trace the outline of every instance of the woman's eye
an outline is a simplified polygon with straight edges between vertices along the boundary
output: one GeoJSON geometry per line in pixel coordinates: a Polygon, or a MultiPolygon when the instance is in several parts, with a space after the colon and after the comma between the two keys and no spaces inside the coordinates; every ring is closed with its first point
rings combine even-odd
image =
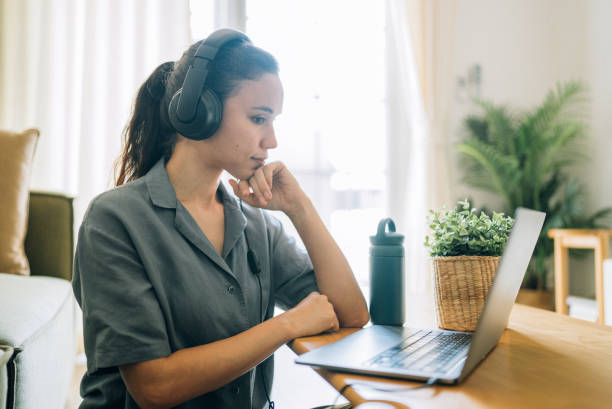
{"type": "Polygon", "coordinates": [[[261,116],[255,116],[251,118],[254,123],[260,125],[264,123],[265,122],[265,118],[261,116]]]}

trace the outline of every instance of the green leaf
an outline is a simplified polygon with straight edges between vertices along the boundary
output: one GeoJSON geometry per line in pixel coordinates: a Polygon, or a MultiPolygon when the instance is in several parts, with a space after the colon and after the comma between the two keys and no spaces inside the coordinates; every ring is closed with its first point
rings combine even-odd
{"type": "Polygon", "coordinates": [[[508,235],[513,223],[512,218],[499,213],[493,213],[493,219],[483,211],[477,217],[475,208],[471,208],[468,199],[458,202],[458,207],[447,210],[444,206],[440,211],[431,210],[428,221],[432,234],[425,237],[425,246],[429,247],[431,256],[479,255],[488,256],[499,256],[503,251],[508,235]]]}

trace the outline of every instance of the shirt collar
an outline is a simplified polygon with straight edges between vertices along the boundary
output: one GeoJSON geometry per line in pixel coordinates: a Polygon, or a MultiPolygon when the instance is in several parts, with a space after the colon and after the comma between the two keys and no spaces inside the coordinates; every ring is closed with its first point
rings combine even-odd
{"type": "Polygon", "coordinates": [[[162,157],[147,173],[144,177],[145,182],[147,186],[149,194],[154,205],[165,208],[172,208],[176,209],[177,205],[177,198],[176,193],[169,179],[165,166],[165,158],[162,157]]]}
{"type": "MultiPolygon", "coordinates": [[[[166,162],[165,158],[161,158],[147,173],[144,177],[152,202],[157,206],[167,208],[177,208],[177,196],[173,186],[169,179],[167,171],[165,167],[166,162]]],[[[245,226],[246,220],[238,206],[237,199],[230,195],[223,183],[219,183],[217,192],[223,203],[227,215],[234,216],[240,214],[245,226]]]]}
{"type": "MultiPolygon", "coordinates": [[[[240,209],[236,198],[229,193],[223,183],[219,183],[217,193],[222,201],[224,206],[225,226],[223,255],[224,259],[239,239],[247,225],[247,219],[240,209]]],[[[176,209],[178,200],[174,188],[171,183],[165,166],[166,162],[165,158],[161,158],[149,171],[144,177],[151,199],[154,205],[163,208],[176,209]]]]}
{"type": "Polygon", "coordinates": [[[217,191],[223,203],[224,208],[225,226],[225,233],[223,251],[223,258],[227,257],[228,254],[242,235],[247,225],[247,220],[240,208],[235,197],[230,195],[222,182],[221,181],[217,191]]]}

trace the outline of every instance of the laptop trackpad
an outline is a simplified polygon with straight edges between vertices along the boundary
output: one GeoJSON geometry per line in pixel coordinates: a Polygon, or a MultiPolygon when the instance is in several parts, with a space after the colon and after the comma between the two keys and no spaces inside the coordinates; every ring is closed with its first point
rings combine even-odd
{"type": "Polygon", "coordinates": [[[323,366],[344,366],[349,367],[360,366],[374,356],[397,344],[404,338],[408,337],[410,333],[414,331],[407,328],[401,327],[373,325],[365,328],[338,341],[301,355],[296,359],[296,363],[323,366]]]}

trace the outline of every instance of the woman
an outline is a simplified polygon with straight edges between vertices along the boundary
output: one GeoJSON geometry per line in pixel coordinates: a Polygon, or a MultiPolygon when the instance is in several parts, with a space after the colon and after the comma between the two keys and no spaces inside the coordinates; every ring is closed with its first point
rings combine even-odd
{"type": "Polygon", "coordinates": [[[79,231],[73,283],[75,295],[83,310],[85,349],[89,365],[81,384],[82,408],[167,408],[262,408],[269,399],[273,372],[272,353],[293,338],[364,325],[369,318],[365,302],[347,262],[309,200],[287,168],[281,162],[266,163],[268,151],[277,145],[273,122],[282,109],[283,93],[274,57],[253,45],[243,34],[230,30],[220,30],[189,48],[178,63],[162,63],[139,89],[126,136],[116,188],[97,196],[90,205],[79,231]],[[261,209],[283,211],[294,224],[308,252],[297,249],[278,221],[261,209]],[[229,180],[235,199],[219,180],[224,169],[237,180],[229,180]],[[283,314],[272,317],[275,304],[287,309],[283,314]]]}

